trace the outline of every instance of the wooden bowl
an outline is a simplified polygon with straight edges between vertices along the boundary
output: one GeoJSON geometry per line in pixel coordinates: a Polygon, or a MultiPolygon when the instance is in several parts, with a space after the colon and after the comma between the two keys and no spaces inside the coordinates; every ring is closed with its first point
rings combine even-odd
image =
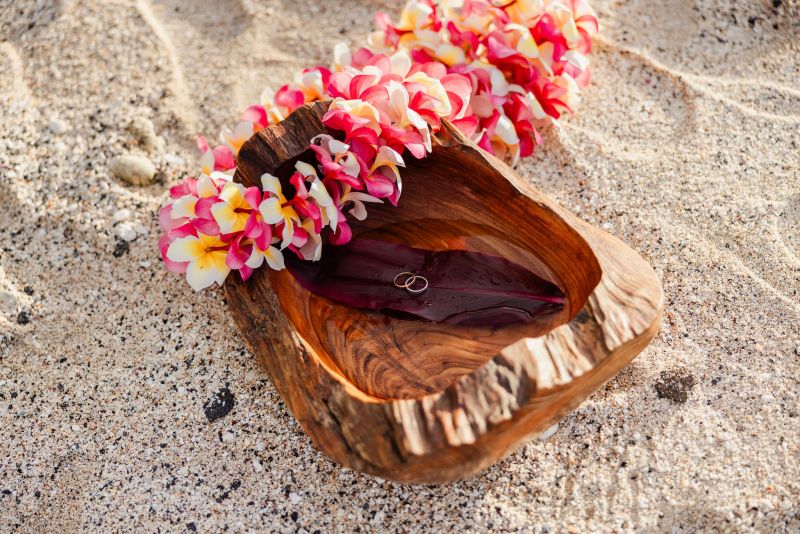
{"type": "MultiPolygon", "coordinates": [[[[613,236],[588,225],[522,181],[507,165],[481,150],[447,122],[436,138],[433,153],[421,161],[407,156],[400,206],[370,205],[368,219],[352,225],[354,236],[383,239],[429,249],[465,249],[507,257],[555,283],[566,293],[563,310],[528,323],[497,327],[457,326],[401,319],[343,306],[304,290],[288,271],[258,270],[247,283],[234,278],[224,287],[234,320],[300,424],[322,451],[345,466],[385,478],[406,482],[441,482],[457,479],[487,467],[560,419],[629,363],[656,334],[664,304],[660,283],[651,267],[636,253],[613,236]]],[[[320,120],[328,105],[316,103],[303,106],[281,123],[256,133],[240,150],[235,180],[248,186],[259,185],[263,172],[287,176],[298,159],[312,160],[308,148],[311,138],[326,131],[320,120]]]]}

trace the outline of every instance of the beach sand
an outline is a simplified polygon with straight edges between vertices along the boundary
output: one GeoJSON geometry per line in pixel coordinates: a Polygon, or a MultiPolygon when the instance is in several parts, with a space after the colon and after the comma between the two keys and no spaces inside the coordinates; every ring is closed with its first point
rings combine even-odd
{"type": "Polygon", "coordinates": [[[267,86],[278,87],[302,67],[328,63],[335,42],[362,43],[376,7],[397,13],[391,2],[254,2],[246,0],[36,1],[0,0],[0,483],[0,532],[355,531],[407,532],[799,531],[800,515],[800,3],[785,1],[594,1],[603,29],[592,55],[593,82],[573,117],[546,131],[544,146],[517,168],[524,178],[588,221],[618,235],[651,262],[665,285],[666,309],[658,337],[624,371],[567,417],[550,439],[533,441],[493,468],[460,482],[436,487],[398,485],[338,467],[311,444],[249,352],[228,315],[220,289],[195,294],[182,278],[164,271],[158,255],[156,210],[165,200],[166,186],[197,170],[194,137],[201,132],[212,138],[267,86]],[[148,157],[158,168],[156,184],[134,187],[111,176],[110,158],[129,153],[148,157]],[[136,117],[149,119],[162,139],[148,149],[131,134],[127,125],[136,117]],[[215,397],[235,406],[228,414],[211,423],[203,406],[215,397]],[[687,399],[663,386],[672,375],[692,376],[680,386],[687,399]]]}

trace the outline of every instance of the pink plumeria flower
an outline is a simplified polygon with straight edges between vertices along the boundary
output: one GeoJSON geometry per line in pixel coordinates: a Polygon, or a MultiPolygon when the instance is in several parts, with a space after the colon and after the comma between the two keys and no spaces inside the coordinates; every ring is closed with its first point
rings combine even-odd
{"type": "Polygon", "coordinates": [[[166,255],[172,262],[187,263],[186,278],[192,288],[196,291],[206,288],[215,282],[221,286],[230,271],[226,261],[228,246],[219,237],[199,233],[197,234],[178,238],[169,245],[166,255]]]}
{"type": "Polygon", "coordinates": [[[483,132],[478,144],[487,151],[496,155],[501,159],[505,159],[515,164],[519,156],[520,150],[520,140],[512,122],[505,114],[501,114],[496,109],[483,132]]]}
{"type": "Polygon", "coordinates": [[[313,166],[299,160],[295,166],[296,170],[300,173],[309,184],[308,190],[308,194],[319,207],[323,209],[322,213],[324,217],[323,224],[328,226],[335,231],[338,221],[338,211],[331,196],[313,166]]]}
{"type": "Polygon", "coordinates": [[[260,204],[258,209],[264,221],[269,224],[283,224],[281,249],[285,248],[292,242],[293,232],[296,223],[300,223],[300,217],[292,206],[288,204],[287,200],[283,194],[280,182],[278,178],[268,173],[264,173],[261,178],[262,184],[262,189],[266,192],[271,193],[270,197],[264,199],[260,204]]]}
{"type": "Polygon", "coordinates": [[[202,174],[209,175],[216,171],[232,174],[235,167],[235,161],[234,154],[228,146],[221,145],[211,149],[203,136],[199,136],[197,139],[198,148],[201,154],[200,163],[202,174]]]}
{"type": "Polygon", "coordinates": [[[211,173],[212,177],[204,174],[193,181],[193,187],[185,194],[174,199],[172,203],[173,209],[173,218],[186,217],[195,217],[196,213],[195,209],[198,200],[217,196],[220,192],[220,188],[226,184],[228,176],[221,173],[211,173]]]}
{"type": "Polygon", "coordinates": [[[414,110],[409,107],[410,98],[407,89],[400,83],[394,81],[390,81],[387,88],[388,92],[389,100],[388,104],[393,124],[402,129],[413,128],[421,137],[424,150],[421,154],[416,150],[410,146],[406,145],[418,159],[432,150],[431,135],[427,122],[414,110]]]}

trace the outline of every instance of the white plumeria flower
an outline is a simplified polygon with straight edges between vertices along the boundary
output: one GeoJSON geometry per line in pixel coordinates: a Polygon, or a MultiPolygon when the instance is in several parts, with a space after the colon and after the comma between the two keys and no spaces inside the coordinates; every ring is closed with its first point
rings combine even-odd
{"type": "Polygon", "coordinates": [[[523,94],[525,93],[524,88],[519,85],[509,83],[502,71],[493,65],[488,65],[490,66],[484,67],[489,73],[492,86],[491,89],[492,94],[498,96],[506,96],[511,92],[517,92],[523,94]]]}
{"type": "Polygon", "coordinates": [[[409,108],[409,96],[405,87],[401,84],[392,80],[393,81],[389,81],[387,89],[389,94],[390,108],[394,116],[393,118],[395,123],[402,128],[411,125],[421,134],[427,152],[431,152],[432,148],[431,136],[427,122],[415,111],[409,108]]]}
{"type": "Polygon", "coordinates": [[[171,217],[172,219],[189,218],[195,218],[195,207],[198,200],[196,196],[189,194],[176,199],[172,202],[171,217]]]}
{"type": "Polygon", "coordinates": [[[380,120],[380,116],[378,111],[372,104],[358,99],[346,100],[340,97],[332,100],[329,110],[340,109],[352,116],[367,119],[368,123],[365,125],[377,133],[381,133],[380,120]]]}
{"type": "Polygon", "coordinates": [[[504,143],[508,148],[510,150],[512,166],[516,163],[519,157],[519,138],[517,134],[513,123],[505,114],[501,114],[495,129],[495,137],[504,143]]]}
{"type": "Polygon", "coordinates": [[[167,252],[168,259],[175,262],[189,262],[186,272],[186,278],[192,288],[196,291],[206,288],[216,282],[221,286],[231,269],[226,265],[227,245],[216,236],[211,236],[200,233],[196,236],[188,236],[176,239],[169,247],[167,252]]]}
{"type": "Polygon", "coordinates": [[[197,195],[200,198],[206,198],[216,196],[221,188],[227,183],[231,181],[231,175],[219,171],[215,171],[208,174],[201,175],[198,179],[196,187],[197,195]]]}
{"type": "Polygon", "coordinates": [[[260,98],[261,104],[266,111],[268,120],[270,124],[276,124],[285,119],[287,115],[286,110],[275,104],[274,99],[275,95],[273,90],[269,87],[264,89],[260,98]]]}
{"type": "Polygon", "coordinates": [[[225,234],[243,231],[250,215],[250,207],[244,196],[245,190],[244,185],[234,182],[227,182],[218,196],[222,202],[215,203],[211,208],[211,212],[215,220],[219,226],[221,232],[225,234]]]}
{"type": "Polygon", "coordinates": [[[549,116],[545,112],[541,104],[538,100],[533,93],[526,93],[525,98],[528,103],[534,117],[539,120],[546,120],[549,116]]]}
{"type": "Polygon", "coordinates": [[[390,56],[391,68],[391,73],[400,76],[401,78],[405,78],[412,65],[412,61],[409,53],[405,50],[400,50],[390,56]]]}
{"type": "Polygon", "coordinates": [[[213,151],[209,149],[204,152],[201,157],[199,162],[201,170],[204,175],[207,175],[213,172],[215,164],[215,160],[214,156],[213,151]]]}
{"type": "Polygon", "coordinates": [[[367,216],[367,211],[364,202],[377,203],[383,203],[382,200],[363,192],[355,191],[349,186],[345,186],[340,201],[339,206],[344,207],[348,202],[352,202],[353,206],[349,211],[350,214],[359,221],[363,221],[367,216]]]}
{"type": "Polygon", "coordinates": [[[237,155],[241,147],[253,134],[254,130],[253,123],[249,121],[240,121],[233,130],[226,127],[222,129],[220,136],[220,140],[229,147],[230,147],[234,155],[237,155]]]}
{"type": "MultiPolygon", "coordinates": [[[[331,155],[334,161],[342,166],[345,173],[355,178],[359,177],[361,169],[357,159],[353,153],[349,151],[350,146],[342,142],[335,139],[331,136],[327,134],[320,134],[311,139],[311,144],[317,144],[328,151],[331,155]]],[[[313,173],[316,177],[316,172],[313,173]]],[[[303,175],[308,177],[308,174],[303,175]]]]}
{"type": "Polygon", "coordinates": [[[333,71],[338,72],[342,71],[345,67],[350,66],[352,62],[352,56],[347,44],[343,42],[335,44],[333,52],[334,56],[333,71]]]}
{"type": "Polygon", "coordinates": [[[562,59],[570,63],[582,71],[586,71],[589,65],[589,61],[588,57],[575,50],[569,50],[562,55],[562,59]]]}
{"type": "Polygon", "coordinates": [[[434,105],[434,111],[441,117],[446,117],[450,115],[452,111],[452,107],[446,91],[440,81],[427,75],[426,73],[419,71],[411,76],[407,77],[405,81],[418,83],[424,87],[427,94],[434,97],[437,101],[434,105]]]}
{"type": "Polygon", "coordinates": [[[429,17],[433,12],[433,8],[428,4],[414,0],[409,0],[401,13],[401,18],[397,28],[401,30],[412,31],[421,28],[427,22],[429,17]]]}
{"type": "Polygon", "coordinates": [[[261,266],[265,261],[272,270],[281,270],[285,268],[285,265],[283,253],[277,248],[271,245],[265,250],[261,250],[256,246],[254,245],[250,258],[244,263],[249,267],[255,269],[261,266]]]}
{"type": "Polygon", "coordinates": [[[387,55],[391,54],[393,51],[392,47],[386,45],[386,36],[384,32],[379,30],[376,30],[367,35],[367,41],[368,48],[375,53],[387,55]]]}
{"type": "Polygon", "coordinates": [[[580,102],[580,88],[574,78],[565,72],[564,72],[554,80],[555,84],[566,89],[566,93],[561,98],[565,105],[574,110],[580,102]]]}
{"type": "Polygon", "coordinates": [[[295,81],[299,90],[303,92],[306,101],[312,101],[323,98],[326,94],[321,72],[316,69],[297,74],[295,81]]]}
{"type": "Polygon", "coordinates": [[[292,206],[284,206],[286,199],[282,193],[281,185],[279,179],[271,174],[266,173],[261,176],[262,184],[262,189],[275,195],[263,200],[259,206],[259,212],[266,223],[273,224],[284,223],[282,235],[281,249],[285,248],[291,243],[294,233],[294,224],[300,222],[300,218],[292,206]]]}
{"type": "Polygon", "coordinates": [[[306,231],[308,235],[308,241],[298,250],[304,260],[319,261],[322,253],[322,239],[320,235],[315,232],[314,222],[311,218],[307,218],[302,221],[302,226],[306,231]]]}
{"type": "Polygon", "coordinates": [[[325,186],[322,181],[318,176],[314,167],[302,161],[298,161],[295,166],[296,170],[305,178],[309,181],[309,195],[315,200],[317,205],[324,209],[324,213],[326,216],[326,224],[330,225],[331,229],[335,232],[338,222],[338,211],[333,200],[330,196],[325,186]]]}
{"type": "Polygon", "coordinates": [[[398,193],[402,192],[402,182],[400,176],[400,172],[398,167],[405,167],[405,163],[401,155],[393,149],[387,146],[382,146],[379,149],[374,162],[371,168],[371,172],[379,168],[384,167],[388,168],[391,172],[393,181],[395,181],[397,185],[398,193]]]}
{"type": "Polygon", "coordinates": [[[460,64],[466,62],[466,56],[462,48],[448,43],[441,43],[433,51],[435,57],[448,66],[452,67],[454,65],[460,64]]]}
{"type": "Polygon", "coordinates": [[[196,194],[188,194],[176,199],[172,202],[171,219],[187,218],[193,218],[197,215],[195,209],[198,199],[205,198],[216,196],[219,192],[218,184],[228,183],[229,176],[220,172],[212,172],[210,176],[203,174],[197,179],[196,186],[196,194]]]}

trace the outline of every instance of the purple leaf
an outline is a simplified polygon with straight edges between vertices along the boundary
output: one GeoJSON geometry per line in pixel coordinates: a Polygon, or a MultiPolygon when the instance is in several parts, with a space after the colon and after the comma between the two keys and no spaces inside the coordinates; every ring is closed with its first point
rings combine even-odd
{"type": "MultiPolygon", "coordinates": [[[[343,246],[327,246],[319,263],[292,259],[287,260],[287,268],[305,289],[339,303],[358,308],[383,311],[404,317],[419,318],[451,324],[496,326],[528,321],[536,316],[551,313],[562,308],[565,296],[558,287],[521,266],[503,258],[476,252],[457,250],[433,251],[408,247],[400,244],[364,239],[357,239],[343,246]],[[415,294],[394,285],[395,276],[404,271],[409,271],[427,278],[429,286],[425,292],[415,294]]],[[[421,279],[414,287],[423,286],[421,279]]]]}

